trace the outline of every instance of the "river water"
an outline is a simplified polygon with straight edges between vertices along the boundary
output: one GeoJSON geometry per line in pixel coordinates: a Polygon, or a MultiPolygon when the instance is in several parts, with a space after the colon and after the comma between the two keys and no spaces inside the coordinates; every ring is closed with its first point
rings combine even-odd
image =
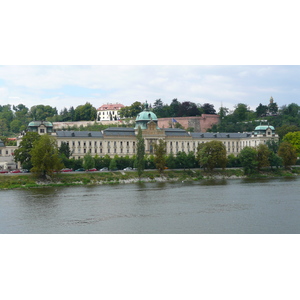
{"type": "Polygon", "coordinates": [[[150,183],[91,186],[34,188],[23,190],[12,190],[0,191],[0,233],[139,233],[165,233],[169,234],[190,233],[194,234],[215,233],[221,234],[226,233],[267,233],[300,233],[300,178],[292,178],[251,180],[247,179],[217,180],[208,180],[196,182],[150,183]]]}

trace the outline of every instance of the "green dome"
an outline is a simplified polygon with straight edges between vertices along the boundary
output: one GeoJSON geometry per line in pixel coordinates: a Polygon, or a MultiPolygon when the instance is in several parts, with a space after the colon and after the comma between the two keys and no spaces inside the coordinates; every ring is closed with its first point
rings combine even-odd
{"type": "Polygon", "coordinates": [[[137,121],[146,121],[157,120],[157,117],[153,112],[144,110],[145,111],[143,111],[137,115],[136,120],[137,121]]]}
{"type": "Polygon", "coordinates": [[[42,124],[46,126],[47,127],[53,127],[52,123],[47,121],[31,121],[28,125],[29,127],[33,127],[40,126],[42,124]]]}
{"type": "Polygon", "coordinates": [[[269,127],[272,131],[276,129],[272,126],[266,125],[260,125],[256,127],[255,126],[255,131],[266,131],[269,127]]]}
{"type": "Polygon", "coordinates": [[[144,111],[140,112],[137,116],[136,118],[136,122],[135,129],[136,129],[139,127],[141,127],[141,129],[147,129],[147,123],[151,121],[155,122],[156,124],[157,129],[159,127],[157,126],[158,120],[156,114],[152,112],[149,110],[147,102],[146,102],[144,111]]]}

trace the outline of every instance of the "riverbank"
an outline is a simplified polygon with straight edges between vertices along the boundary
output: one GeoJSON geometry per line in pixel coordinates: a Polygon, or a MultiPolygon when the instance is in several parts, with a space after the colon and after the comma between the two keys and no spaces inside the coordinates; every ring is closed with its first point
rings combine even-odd
{"type": "Polygon", "coordinates": [[[9,176],[5,174],[0,176],[0,189],[16,189],[49,186],[71,186],[82,185],[125,184],[139,182],[160,182],[183,181],[195,181],[211,179],[226,179],[249,178],[265,178],[290,177],[300,175],[300,167],[296,167],[291,170],[280,169],[276,170],[267,169],[259,173],[245,176],[243,169],[235,169],[215,170],[212,172],[205,172],[207,171],[197,169],[193,170],[167,170],[161,176],[157,170],[149,170],[145,171],[140,180],[138,177],[137,172],[133,171],[127,172],[123,171],[109,172],[93,172],[67,173],[55,174],[52,179],[46,181],[37,179],[33,174],[24,174],[9,176]]]}

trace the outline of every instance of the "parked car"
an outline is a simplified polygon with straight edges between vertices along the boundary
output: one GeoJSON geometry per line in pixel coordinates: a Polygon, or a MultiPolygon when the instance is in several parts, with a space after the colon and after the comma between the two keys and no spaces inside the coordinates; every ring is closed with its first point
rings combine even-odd
{"type": "Polygon", "coordinates": [[[126,171],[131,171],[133,169],[131,167],[127,167],[122,170],[126,171]]]}
{"type": "Polygon", "coordinates": [[[101,167],[100,171],[108,171],[108,168],[106,167],[102,168],[101,167]]]}
{"type": "Polygon", "coordinates": [[[73,170],[69,168],[65,168],[60,171],[62,172],[72,172],[73,170]]]}
{"type": "Polygon", "coordinates": [[[89,172],[94,172],[98,170],[95,168],[90,169],[86,170],[89,172]]]}
{"type": "Polygon", "coordinates": [[[31,172],[27,169],[21,169],[21,172],[24,173],[28,173],[31,172]]]}
{"type": "Polygon", "coordinates": [[[17,169],[15,170],[10,171],[10,173],[21,173],[21,170],[17,169]]]}
{"type": "Polygon", "coordinates": [[[81,172],[86,170],[84,168],[80,168],[75,170],[77,172],[81,172]]]}
{"type": "Polygon", "coordinates": [[[8,173],[8,170],[0,170],[0,173],[5,174],[3,173],[8,173]]]}

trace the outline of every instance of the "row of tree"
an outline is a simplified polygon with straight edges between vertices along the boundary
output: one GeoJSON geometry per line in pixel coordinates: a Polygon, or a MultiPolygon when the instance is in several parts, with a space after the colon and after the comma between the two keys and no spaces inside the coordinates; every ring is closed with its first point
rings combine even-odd
{"type": "MultiPolygon", "coordinates": [[[[175,117],[180,117],[199,116],[203,114],[216,114],[216,110],[212,104],[206,103],[202,105],[198,104],[189,101],[179,102],[176,98],[171,101],[170,105],[163,103],[162,99],[157,99],[152,106],[150,103],[149,109],[153,111],[157,116],[158,118],[175,117]]],[[[122,108],[119,113],[122,118],[132,118],[137,116],[137,114],[141,112],[144,108],[144,104],[136,100],[132,105],[122,108]]]]}
{"type": "Polygon", "coordinates": [[[264,121],[275,127],[281,139],[286,133],[300,130],[300,106],[294,103],[282,106],[280,109],[274,101],[267,106],[260,103],[255,112],[250,109],[247,104],[240,103],[236,105],[234,111],[229,111],[229,108],[221,107],[219,111],[220,119],[220,123],[212,126],[212,128],[208,131],[215,132],[250,132],[254,130],[255,126],[264,121]]]}
{"type": "Polygon", "coordinates": [[[91,121],[96,120],[97,110],[89,102],[84,105],[80,105],[75,108],[72,105],[68,110],[65,108],[58,114],[57,108],[46,105],[40,105],[32,106],[30,109],[25,106],[26,105],[20,104],[16,106],[6,105],[0,105],[0,136],[13,136],[27,129],[28,123],[33,120],[39,120],[55,122],[56,121],[80,121],[84,120],[91,121]]]}
{"type": "MultiPolygon", "coordinates": [[[[210,131],[215,132],[236,132],[253,131],[254,127],[263,120],[275,126],[277,131],[281,138],[288,132],[296,131],[300,131],[300,106],[295,103],[288,104],[279,108],[276,102],[272,100],[268,105],[259,104],[254,112],[252,111],[247,104],[242,103],[238,103],[232,111],[225,107],[220,107],[218,113],[220,116],[220,123],[213,126],[210,131]]],[[[58,113],[57,109],[48,105],[38,105],[27,108],[23,103],[16,106],[6,105],[0,105],[0,136],[13,136],[26,129],[29,122],[33,120],[44,120],[52,122],[81,121],[92,121],[96,120],[97,114],[97,109],[87,102],[86,104],[80,105],[75,108],[72,105],[69,109],[65,108],[58,113]]],[[[156,100],[150,109],[156,114],[158,118],[169,117],[196,116],[204,114],[217,114],[213,105],[208,103],[198,104],[188,101],[181,102],[174,98],[170,104],[163,103],[161,99],[156,100]]],[[[144,103],[137,101],[131,105],[120,109],[120,116],[123,118],[135,118],[144,108],[144,103]]]]}

